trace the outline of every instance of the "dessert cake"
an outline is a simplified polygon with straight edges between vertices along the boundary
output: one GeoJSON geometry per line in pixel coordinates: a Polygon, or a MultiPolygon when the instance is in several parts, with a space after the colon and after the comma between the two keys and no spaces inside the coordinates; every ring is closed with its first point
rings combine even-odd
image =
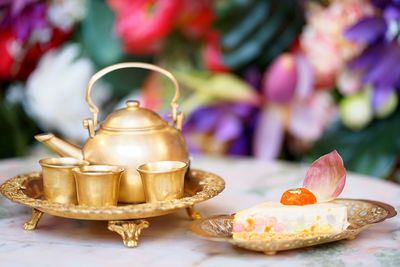
{"type": "Polygon", "coordinates": [[[233,226],[233,238],[236,240],[262,240],[270,238],[275,238],[284,235],[297,235],[338,233],[343,231],[347,228],[349,224],[347,220],[347,207],[343,205],[330,202],[339,195],[343,189],[345,182],[346,172],[341,158],[337,152],[334,151],[320,158],[312,164],[308,171],[302,188],[290,189],[284,192],[281,198],[280,202],[266,202],[244,210],[239,212],[234,215],[233,226]]]}

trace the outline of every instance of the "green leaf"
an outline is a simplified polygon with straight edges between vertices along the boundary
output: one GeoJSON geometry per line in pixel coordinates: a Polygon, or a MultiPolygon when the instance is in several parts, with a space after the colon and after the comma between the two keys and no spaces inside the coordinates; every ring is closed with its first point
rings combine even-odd
{"type": "Polygon", "coordinates": [[[252,64],[256,64],[263,68],[269,63],[271,56],[274,57],[283,51],[288,49],[303,25],[303,14],[301,9],[297,3],[291,0],[269,1],[265,1],[253,0],[250,8],[246,6],[246,10],[240,10],[240,7],[236,7],[234,11],[240,11],[241,16],[234,19],[230,18],[224,18],[227,22],[220,21],[217,25],[221,25],[220,30],[222,34],[221,45],[223,56],[223,62],[233,70],[242,70],[252,64]]]}
{"type": "Polygon", "coordinates": [[[88,13],[82,22],[79,34],[80,42],[83,46],[86,52],[100,68],[114,63],[120,60],[123,55],[119,38],[113,33],[113,28],[115,17],[112,11],[108,6],[105,1],[89,0],[87,10],[88,13]]]}
{"type": "Polygon", "coordinates": [[[253,32],[255,28],[259,28],[265,19],[268,15],[270,3],[271,2],[263,1],[258,3],[248,12],[249,16],[246,16],[235,25],[234,25],[230,31],[225,32],[221,41],[221,44],[224,49],[228,51],[236,48],[241,43],[253,32]]]}
{"type": "MultiPolygon", "coordinates": [[[[126,55],[123,51],[120,40],[115,34],[113,30],[115,19],[114,14],[105,1],[88,0],[88,14],[82,22],[80,28],[75,37],[77,42],[81,44],[83,48],[83,52],[86,56],[90,57],[99,69],[117,63],[127,61],[134,61],[149,62],[152,58],[143,56],[136,56],[126,55]]],[[[118,70],[106,75],[103,80],[112,85],[113,91],[113,96],[117,99],[125,96],[140,87],[147,73],[144,69],[128,69],[126,70],[118,70]]]]}
{"type": "Polygon", "coordinates": [[[249,8],[254,4],[254,0],[216,0],[218,1],[214,1],[214,9],[216,14],[217,20],[217,25],[220,21],[224,22],[228,22],[231,21],[237,17],[242,16],[242,12],[247,10],[249,8]]]}
{"type": "MultiPolygon", "coordinates": [[[[133,92],[141,87],[149,71],[147,70],[136,68],[129,68],[127,69],[120,69],[110,73],[104,76],[104,80],[112,85],[113,91],[113,96],[117,98],[121,98],[133,92]]],[[[147,62],[150,60],[146,57],[136,57],[130,56],[132,57],[125,57],[123,61],[132,61],[147,62]]]]}
{"type": "Polygon", "coordinates": [[[27,117],[20,105],[12,105],[6,102],[0,96],[0,124],[5,130],[1,131],[0,138],[0,158],[7,158],[25,155],[28,149],[28,147],[34,140],[33,136],[39,132],[39,130],[36,125],[32,120],[27,117]]]}
{"type": "Polygon", "coordinates": [[[289,48],[293,41],[301,30],[304,23],[304,18],[299,9],[293,16],[292,20],[289,22],[287,27],[283,30],[279,32],[278,36],[275,36],[274,39],[275,41],[273,46],[268,48],[269,47],[264,48],[265,53],[263,53],[258,61],[260,62],[261,66],[269,65],[274,58],[281,53],[289,48]]]}
{"type": "MultiPolygon", "coordinates": [[[[277,7],[272,14],[270,14],[259,29],[256,29],[251,36],[247,37],[241,45],[241,46],[234,50],[225,52],[223,55],[223,62],[227,65],[234,69],[240,68],[249,63],[262,53],[263,47],[268,43],[284,22],[282,18],[288,9],[288,5],[282,5],[282,4],[277,7]]],[[[252,13],[248,15],[252,18],[252,13]]]]}
{"type": "Polygon", "coordinates": [[[397,158],[400,154],[400,109],[395,114],[384,120],[376,120],[368,127],[361,131],[355,132],[346,128],[339,122],[335,123],[315,145],[311,152],[305,159],[310,162],[327,153],[335,149],[340,153],[345,163],[346,168],[350,171],[358,172],[376,177],[385,178],[389,175],[393,168],[397,158]]]}

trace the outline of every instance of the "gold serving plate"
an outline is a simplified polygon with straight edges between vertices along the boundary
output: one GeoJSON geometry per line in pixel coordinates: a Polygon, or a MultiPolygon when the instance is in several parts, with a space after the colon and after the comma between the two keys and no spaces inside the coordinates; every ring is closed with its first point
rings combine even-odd
{"type": "Polygon", "coordinates": [[[192,231],[198,236],[209,240],[227,242],[239,247],[249,250],[263,252],[268,255],[274,255],[278,251],[294,249],[312,246],[316,245],[345,239],[352,240],[362,231],[371,225],[395,216],[397,213],[393,207],[387,204],[375,201],[368,200],[346,199],[336,199],[335,203],[346,205],[348,209],[348,220],[350,225],[344,232],[333,234],[319,234],[305,233],[289,235],[271,235],[269,239],[260,241],[237,241],[232,238],[232,229],[233,215],[221,215],[197,220],[192,223],[192,231]]]}
{"type": "Polygon", "coordinates": [[[122,236],[125,246],[130,247],[137,247],[138,241],[141,230],[148,227],[150,223],[142,219],[169,214],[185,207],[191,219],[201,219],[200,214],[193,209],[194,205],[214,197],[224,190],[225,184],[224,180],[215,174],[199,170],[191,169],[185,180],[184,197],[179,199],[158,202],[154,203],[132,204],[123,204],[113,207],[87,207],[70,204],[53,203],[43,199],[43,182],[41,173],[35,172],[17,176],[10,179],[0,186],[0,191],[4,196],[12,201],[32,208],[32,218],[24,224],[24,230],[34,230],[43,214],[44,213],[56,216],[75,219],[88,220],[104,220],[108,221],[108,229],[112,231],[116,232],[122,236]]]}

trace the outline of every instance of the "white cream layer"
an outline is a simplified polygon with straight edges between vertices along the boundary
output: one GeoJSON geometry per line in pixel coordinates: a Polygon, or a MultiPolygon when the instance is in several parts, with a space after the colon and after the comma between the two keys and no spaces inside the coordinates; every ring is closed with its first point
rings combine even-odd
{"type": "Polygon", "coordinates": [[[340,232],[346,229],[349,224],[347,220],[347,206],[331,203],[322,203],[302,206],[288,205],[283,205],[277,202],[267,202],[239,212],[234,215],[233,233],[280,233],[284,234],[301,233],[315,233],[340,232]]]}

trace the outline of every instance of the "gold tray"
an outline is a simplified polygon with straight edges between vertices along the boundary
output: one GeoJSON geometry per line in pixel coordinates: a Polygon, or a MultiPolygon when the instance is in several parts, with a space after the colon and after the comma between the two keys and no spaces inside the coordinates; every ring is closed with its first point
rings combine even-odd
{"type": "Polygon", "coordinates": [[[198,236],[209,240],[216,241],[228,242],[234,245],[245,249],[262,252],[268,255],[274,255],[278,251],[302,248],[330,242],[346,239],[352,240],[362,231],[371,225],[392,217],[396,216],[397,213],[393,207],[387,204],[380,202],[368,200],[346,199],[338,199],[333,202],[346,205],[348,209],[348,220],[350,225],[344,232],[333,234],[296,234],[284,236],[280,235],[271,235],[271,239],[259,241],[237,241],[232,238],[232,229],[233,215],[219,215],[194,221],[192,224],[192,231],[198,236]]]}
{"type": "Polygon", "coordinates": [[[24,230],[34,230],[36,227],[43,213],[61,217],[86,220],[104,220],[109,221],[108,225],[108,229],[116,232],[122,236],[126,246],[131,247],[137,246],[139,237],[141,230],[148,227],[150,223],[142,219],[169,214],[185,207],[189,216],[193,219],[197,219],[201,218],[200,214],[193,209],[194,205],[214,197],[224,190],[225,184],[224,180],[215,174],[199,170],[192,169],[185,180],[184,197],[180,199],[152,203],[134,204],[122,204],[115,207],[85,207],[77,205],[53,203],[43,199],[43,183],[41,173],[35,172],[17,176],[8,180],[0,186],[0,191],[4,196],[12,201],[32,208],[32,218],[24,224],[24,230]],[[126,220],[138,219],[131,221],[126,220]]]}

